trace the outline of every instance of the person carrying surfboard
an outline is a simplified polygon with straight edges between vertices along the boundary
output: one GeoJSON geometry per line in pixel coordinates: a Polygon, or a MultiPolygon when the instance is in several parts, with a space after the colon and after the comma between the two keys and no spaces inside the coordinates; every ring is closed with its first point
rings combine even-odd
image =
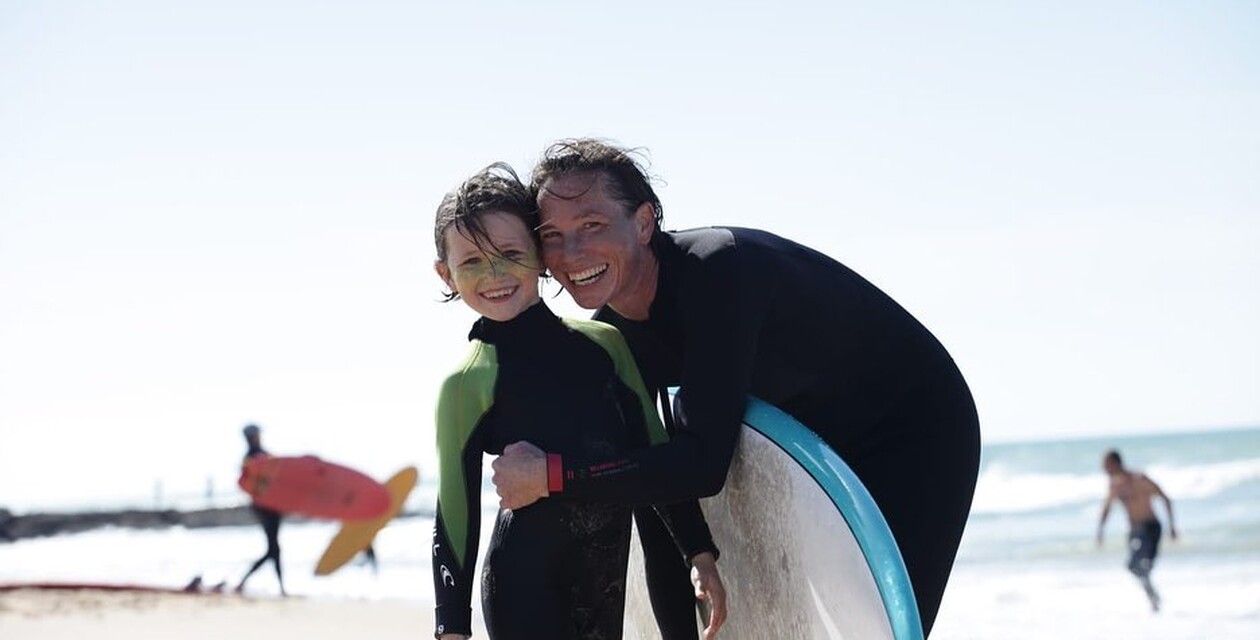
{"type": "MultiPolygon", "coordinates": [[[[598,139],[574,139],[552,144],[532,173],[531,185],[537,198],[544,265],[581,307],[597,310],[595,318],[617,326],[626,337],[650,389],[679,388],[675,424],[669,443],[615,455],[566,456],[536,442],[511,443],[494,463],[494,481],[503,505],[514,510],[548,496],[562,500],[599,500],[629,504],[678,501],[717,494],[725,480],[750,394],[777,406],[817,433],[853,470],[873,496],[894,535],[909,574],[925,635],[932,627],[968,515],[978,471],[979,423],[973,398],[957,366],[937,338],[890,297],[849,268],[822,253],[764,231],[723,226],[667,233],[661,229],[662,205],[635,153],[598,139]]],[[[658,554],[668,540],[642,536],[646,555],[658,554]]]]}
{"type": "MultiPolygon", "coordinates": [[[[500,454],[507,443],[527,438],[570,456],[613,455],[668,439],[626,344],[615,328],[595,321],[558,319],[539,298],[538,281],[542,273],[534,227],[538,221],[533,196],[509,166],[500,163],[479,172],[443,198],[435,216],[436,271],[448,288],[447,301],[460,299],[481,316],[470,331],[471,351],[464,363],[446,378],[437,401],[438,494],[433,543],[436,636],[444,640],[471,636],[471,593],[478,550],[482,453],[500,454]]],[[[616,640],[622,635],[632,508],[598,501],[539,501],[525,508],[499,510],[482,572],[482,598],[487,630],[495,640],[522,638],[616,640]]],[[[692,500],[659,508],[678,541],[672,559],[680,567],[700,556],[712,563],[719,554],[697,503],[692,500]]],[[[715,604],[709,627],[715,634],[724,616],[724,592],[718,575],[706,574],[696,587],[715,604]]]]}
{"type": "MultiPolygon", "coordinates": [[[[281,553],[278,535],[282,518],[281,513],[251,502],[251,509],[263,529],[267,542],[267,549],[263,556],[258,559],[243,576],[235,588],[236,593],[243,593],[247,581],[263,564],[270,560],[274,565],[281,595],[288,596],[284,586],[281,564],[281,553]]],[[[241,430],[248,446],[244,462],[257,457],[268,456],[268,452],[262,447],[260,429],[256,424],[248,424],[241,430]]]]}

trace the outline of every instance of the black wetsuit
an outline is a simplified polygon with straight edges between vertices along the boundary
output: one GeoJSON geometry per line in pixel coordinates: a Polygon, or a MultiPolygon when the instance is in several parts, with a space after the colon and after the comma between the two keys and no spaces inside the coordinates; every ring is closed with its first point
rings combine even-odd
{"type": "MultiPolygon", "coordinates": [[[[255,503],[251,503],[251,510],[262,527],[267,540],[267,549],[264,555],[255,562],[240,581],[238,588],[242,588],[250,576],[269,560],[273,562],[277,578],[283,591],[283,582],[281,564],[281,555],[278,534],[282,517],[282,513],[259,506],[255,503]]],[[[245,462],[255,457],[269,455],[261,446],[250,444],[245,458],[245,462]]]]}
{"type": "MultiPolygon", "coordinates": [[[[561,463],[565,485],[555,496],[635,504],[668,502],[715,494],[724,482],[749,394],[782,408],[819,434],[852,468],[879,504],[904,557],[926,634],[931,628],[949,575],[970,506],[978,470],[979,428],[974,404],[966,383],[949,355],[929,331],[887,295],[843,265],[821,253],[766,232],[730,227],[655,234],[651,245],[660,265],[657,289],[646,322],[629,321],[606,307],[595,316],[622,329],[649,387],[679,386],[674,429],[668,445],[636,450],[624,456],[564,456],[561,463]]],[[[678,610],[688,614],[690,603],[679,600],[678,610]]],[[[680,570],[675,585],[686,577],[680,570]]]]}
{"type": "MultiPolygon", "coordinates": [[[[477,557],[483,452],[499,454],[507,444],[526,439],[550,452],[576,456],[614,456],[631,449],[665,441],[665,434],[623,338],[609,325],[583,320],[560,320],[540,302],[506,323],[481,318],[472,329],[473,353],[462,368],[447,378],[438,401],[439,493],[434,536],[433,559],[437,632],[471,634],[471,589],[477,557]]],[[[522,509],[499,511],[482,573],[482,599],[488,632],[497,640],[529,638],[603,640],[621,638],[631,509],[619,505],[544,499],[522,509]]],[[[714,547],[696,503],[663,510],[682,543],[672,551],[673,562],[682,565],[680,550],[688,556],[714,547]]]]}

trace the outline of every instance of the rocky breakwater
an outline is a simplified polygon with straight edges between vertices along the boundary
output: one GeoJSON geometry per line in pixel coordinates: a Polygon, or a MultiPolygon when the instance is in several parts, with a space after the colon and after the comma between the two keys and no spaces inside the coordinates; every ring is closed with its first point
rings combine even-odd
{"type": "Polygon", "coordinates": [[[74,533],[110,526],[141,529],[157,529],[178,526],[193,528],[248,525],[256,522],[248,506],[238,506],[185,511],[171,509],[159,510],[130,509],[106,511],[66,512],[39,512],[23,514],[13,514],[9,510],[0,508],[0,543],[16,541],[22,539],[74,533]]]}

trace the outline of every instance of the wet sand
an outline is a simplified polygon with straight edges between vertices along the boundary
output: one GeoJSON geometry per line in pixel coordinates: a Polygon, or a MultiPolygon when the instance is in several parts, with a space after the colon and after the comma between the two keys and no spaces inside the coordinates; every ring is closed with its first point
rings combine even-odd
{"type": "MultiPolygon", "coordinates": [[[[7,640],[79,640],[90,638],[105,640],[166,639],[197,640],[273,640],[278,637],[317,639],[370,638],[377,640],[430,638],[433,630],[432,603],[337,600],[298,598],[263,598],[226,595],[87,589],[14,589],[0,592],[0,638],[7,640]]],[[[487,637],[476,619],[475,637],[487,637]]]]}

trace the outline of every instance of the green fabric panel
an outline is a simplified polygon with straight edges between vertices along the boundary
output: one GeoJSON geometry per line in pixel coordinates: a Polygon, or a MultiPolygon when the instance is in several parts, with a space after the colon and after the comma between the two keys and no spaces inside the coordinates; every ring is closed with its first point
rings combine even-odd
{"type": "Polygon", "coordinates": [[[599,321],[567,318],[563,318],[564,323],[571,328],[580,332],[598,344],[609,353],[619,377],[638,397],[641,403],[650,444],[659,444],[668,441],[668,435],[662,424],[651,396],[646,389],[634,358],[623,336],[614,326],[599,321]]]}
{"type": "MultiPolygon", "coordinates": [[[[467,480],[464,465],[464,450],[478,423],[493,404],[494,386],[498,371],[496,349],[491,345],[474,340],[472,352],[462,367],[444,381],[437,401],[436,424],[439,471],[438,501],[441,507],[446,536],[462,569],[466,559],[468,535],[480,535],[477,531],[469,532],[469,508],[467,480]]],[[[481,480],[477,479],[477,491],[481,480]]]]}

